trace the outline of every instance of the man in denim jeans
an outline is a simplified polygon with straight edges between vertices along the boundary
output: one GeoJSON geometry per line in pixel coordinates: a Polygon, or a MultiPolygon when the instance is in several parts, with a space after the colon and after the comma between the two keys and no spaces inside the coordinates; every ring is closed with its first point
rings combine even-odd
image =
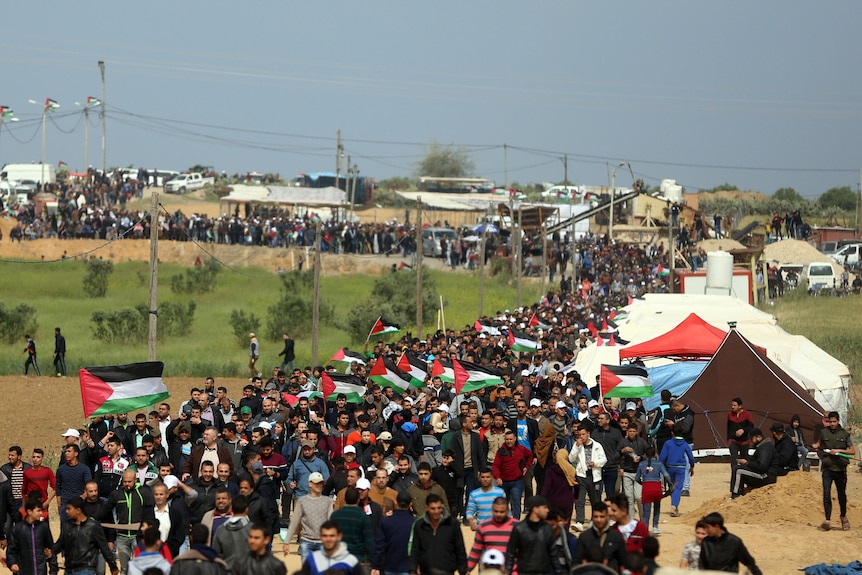
{"type": "Polygon", "coordinates": [[[303,565],[308,556],[313,552],[322,548],[320,536],[321,525],[328,520],[333,510],[333,500],[322,495],[324,483],[324,476],[318,472],[313,472],[308,476],[309,494],[298,498],[291,519],[286,535],[283,540],[283,552],[286,557],[289,552],[289,543],[299,528],[299,552],[303,565]]]}

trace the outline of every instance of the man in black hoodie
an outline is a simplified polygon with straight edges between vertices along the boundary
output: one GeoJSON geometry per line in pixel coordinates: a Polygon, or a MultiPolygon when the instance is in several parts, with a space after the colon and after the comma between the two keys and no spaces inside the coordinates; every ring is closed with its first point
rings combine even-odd
{"type": "Polygon", "coordinates": [[[450,515],[444,516],[444,508],[442,498],[435,494],[429,494],[426,499],[426,513],[413,523],[410,550],[409,575],[416,575],[418,569],[424,574],[453,574],[456,570],[461,575],[467,575],[467,557],[460,524],[450,515]]]}
{"type": "Polygon", "coordinates": [[[735,499],[741,495],[744,487],[761,487],[768,484],[775,483],[775,469],[773,465],[775,458],[775,446],[770,442],[764,440],[763,432],[756,428],[749,431],[751,441],[755,448],[754,455],[750,458],[746,457],[737,459],[739,465],[731,485],[731,499],[735,499]]]}

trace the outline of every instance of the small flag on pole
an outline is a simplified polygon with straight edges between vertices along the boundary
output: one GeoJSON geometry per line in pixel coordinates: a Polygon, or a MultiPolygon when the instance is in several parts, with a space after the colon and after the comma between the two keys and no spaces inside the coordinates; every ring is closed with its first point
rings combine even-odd
{"type": "Polygon", "coordinates": [[[402,372],[397,365],[393,363],[387,358],[380,355],[368,375],[368,378],[382,387],[390,387],[399,392],[404,392],[411,384],[411,376],[402,372]]]}
{"type": "Polygon", "coordinates": [[[425,387],[425,380],[427,377],[427,363],[409,352],[404,352],[398,362],[397,365],[402,372],[410,376],[412,386],[419,388],[425,387]]]}
{"type": "Polygon", "coordinates": [[[454,386],[456,394],[460,394],[462,389],[469,379],[469,374],[459,362],[454,357],[452,360],[454,379],[454,386]]]}
{"type": "Polygon", "coordinates": [[[385,334],[388,333],[395,333],[400,331],[400,327],[396,324],[388,322],[383,321],[381,317],[379,317],[371,329],[371,330],[367,339],[370,339],[372,336],[385,334]]]}
{"type": "Polygon", "coordinates": [[[85,417],[100,415],[123,413],[147,407],[162,402],[170,396],[162,378],[164,366],[163,362],[145,362],[117,366],[87,367],[79,370],[79,380],[85,417]]]}
{"type": "Polygon", "coordinates": [[[341,349],[332,356],[329,361],[339,361],[349,363],[358,363],[364,365],[366,364],[365,357],[357,352],[354,352],[345,347],[341,349]]]}
{"type": "Polygon", "coordinates": [[[533,352],[537,350],[542,346],[538,343],[522,332],[514,330],[509,330],[508,337],[508,345],[512,351],[521,352],[533,352]]]}
{"type": "Polygon", "coordinates": [[[92,97],[88,97],[87,100],[87,105],[90,106],[99,106],[103,103],[98,98],[92,97]]]}
{"type": "Polygon", "coordinates": [[[45,103],[44,107],[49,110],[54,110],[60,107],[60,105],[55,101],[47,97],[45,103]]]}

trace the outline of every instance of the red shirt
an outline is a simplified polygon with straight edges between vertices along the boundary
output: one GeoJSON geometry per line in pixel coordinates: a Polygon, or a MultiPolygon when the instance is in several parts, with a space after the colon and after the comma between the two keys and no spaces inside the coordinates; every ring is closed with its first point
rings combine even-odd
{"type": "Polygon", "coordinates": [[[25,500],[31,491],[37,491],[41,493],[43,504],[48,498],[47,488],[50,483],[52,490],[56,491],[56,480],[53,470],[47,467],[43,466],[37,470],[33,468],[26,469],[23,474],[22,496],[25,500]]]}
{"type": "Polygon", "coordinates": [[[641,521],[635,521],[636,524],[634,528],[631,532],[625,533],[620,528],[619,524],[614,525],[613,529],[620,533],[623,537],[626,543],[626,553],[637,552],[642,552],[643,543],[646,538],[650,536],[648,527],[641,521]]]}
{"type": "Polygon", "coordinates": [[[531,451],[517,442],[511,450],[508,446],[504,445],[497,451],[492,467],[492,472],[495,479],[500,479],[504,481],[514,481],[523,478],[525,468],[531,464],[533,456],[531,451]]]}

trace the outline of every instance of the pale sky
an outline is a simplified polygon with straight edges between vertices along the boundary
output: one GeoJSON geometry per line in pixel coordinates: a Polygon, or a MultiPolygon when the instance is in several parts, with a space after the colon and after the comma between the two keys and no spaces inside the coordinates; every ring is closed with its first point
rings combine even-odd
{"type": "MultiPolygon", "coordinates": [[[[40,112],[46,96],[61,104],[47,125],[47,162],[66,162],[72,170],[84,169],[84,130],[74,102],[102,96],[98,60],[106,61],[108,120],[107,164],[181,170],[200,163],[231,172],[278,172],[288,178],[300,173],[335,170],[335,131],[341,128],[345,150],[363,174],[378,178],[411,174],[430,140],[470,147],[478,175],[505,184],[503,144],[508,146],[508,182],[560,181],[563,177],[563,155],[569,154],[569,179],[583,185],[608,185],[606,164],[624,161],[651,186],[672,177],[691,190],[726,183],[770,193],[786,185],[813,199],[832,186],[857,186],[862,159],[859,140],[862,111],[862,46],[857,29],[862,19],[862,3],[856,1],[654,2],[356,1],[299,2],[268,0],[235,2],[205,1],[130,3],[15,2],[4,5],[0,38],[0,104],[14,109],[18,124],[4,123],[0,132],[0,163],[40,161],[41,152],[40,112]]],[[[89,163],[101,168],[101,130],[97,113],[90,115],[89,163]]],[[[631,185],[631,175],[617,171],[617,185],[631,185]]]]}

